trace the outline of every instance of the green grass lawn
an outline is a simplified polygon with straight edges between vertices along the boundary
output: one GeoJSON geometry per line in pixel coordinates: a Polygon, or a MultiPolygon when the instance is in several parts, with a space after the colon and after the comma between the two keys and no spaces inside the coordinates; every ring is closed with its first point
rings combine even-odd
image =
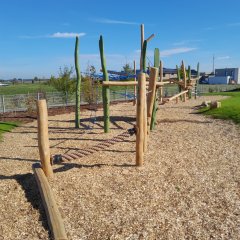
{"type": "Polygon", "coordinates": [[[230,98],[222,100],[221,101],[221,108],[215,109],[211,109],[211,110],[208,108],[201,109],[200,112],[205,114],[213,116],[215,118],[230,120],[233,120],[235,123],[240,124],[240,91],[235,91],[231,92],[224,92],[208,94],[209,95],[215,95],[230,96],[230,98]]]}
{"type": "Polygon", "coordinates": [[[9,132],[14,128],[20,125],[20,123],[16,122],[0,122],[0,140],[2,140],[2,135],[7,132],[9,132]]]}
{"type": "Polygon", "coordinates": [[[7,95],[22,94],[35,93],[44,91],[45,92],[49,92],[56,91],[53,87],[48,85],[44,83],[33,83],[35,84],[27,83],[23,84],[19,83],[19,84],[12,85],[1,87],[0,88],[0,95],[7,95]]]}

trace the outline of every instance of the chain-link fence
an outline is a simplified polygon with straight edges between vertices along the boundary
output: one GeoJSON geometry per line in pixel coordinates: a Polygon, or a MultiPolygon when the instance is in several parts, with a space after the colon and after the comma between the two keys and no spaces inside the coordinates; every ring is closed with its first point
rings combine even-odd
{"type": "MultiPolygon", "coordinates": [[[[75,95],[65,95],[59,92],[48,92],[46,93],[23,94],[9,95],[0,95],[0,113],[10,112],[17,111],[23,111],[30,110],[36,106],[35,100],[46,98],[47,102],[49,108],[54,107],[66,106],[70,106],[75,105],[75,95]]],[[[119,101],[132,100],[134,97],[134,93],[133,89],[129,89],[125,89],[117,90],[110,90],[110,97],[111,101],[119,101]]],[[[100,91],[98,92],[96,101],[91,104],[98,104],[102,102],[102,96],[100,91]]],[[[84,98],[84,94],[81,92],[81,104],[88,104],[89,102],[84,98]]]]}
{"type": "MultiPolygon", "coordinates": [[[[59,92],[48,92],[46,93],[23,94],[11,95],[0,95],[0,113],[15,111],[23,111],[30,110],[35,107],[35,100],[40,99],[46,98],[47,102],[49,108],[53,107],[66,106],[70,106],[75,105],[75,95],[65,95],[59,92]]],[[[207,85],[199,84],[197,88],[197,95],[200,96],[205,93],[214,92],[219,92],[232,90],[240,87],[239,85],[207,85]]],[[[114,90],[110,89],[110,101],[123,101],[130,100],[134,99],[134,88],[126,88],[124,89],[114,90]]],[[[164,97],[172,96],[178,93],[178,85],[164,85],[163,91],[164,97]]],[[[99,89],[96,100],[94,104],[98,104],[102,102],[102,95],[100,89],[99,89]]],[[[85,104],[90,103],[85,99],[83,91],[81,94],[81,104],[85,104]]]]}

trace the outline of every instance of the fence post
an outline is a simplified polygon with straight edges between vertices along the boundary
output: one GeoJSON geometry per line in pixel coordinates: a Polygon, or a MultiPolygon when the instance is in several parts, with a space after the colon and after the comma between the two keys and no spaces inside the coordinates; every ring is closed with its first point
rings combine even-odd
{"type": "Polygon", "coordinates": [[[6,111],[5,104],[5,99],[3,94],[2,96],[2,103],[3,113],[7,112],[6,111]]]}
{"type": "Polygon", "coordinates": [[[127,85],[125,88],[125,102],[127,99],[127,85]]]}

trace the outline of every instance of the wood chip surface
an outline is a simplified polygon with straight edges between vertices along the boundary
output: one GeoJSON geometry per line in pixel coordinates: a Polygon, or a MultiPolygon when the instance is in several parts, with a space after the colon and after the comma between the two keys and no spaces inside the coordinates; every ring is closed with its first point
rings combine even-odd
{"type": "MultiPolygon", "coordinates": [[[[55,177],[50,183],[56,196],[57,202],[64,220],[69,239],[124,239],[128,240],[147,239],[240,239],[240,132],[239,127],[229,121],[216,120],[199,114],[194,114],[193,107],[200,104],[206,100],[218,100],[224,97],[213,97],[204,97],[178,104],[170,103],[159,106],[156,129],[150,135],[147,152],[144,157],[144,166],[140,168],[135,167],[135,136],[131,136],[120,141],[97,152],[84,156],[77,160],[54,165],[55,177]]],[[[36,121],[14,129],[11,133],[4,134],[4,140],[0,144],[0,239],[51,239],[45,215],[36,183],[32,174],[32,164],[39,160],[37,141],[37,125],[36,121]]],[[[95,111],[83,111],[81,129],[74,129],[74,113],[49,117],[49,136],[52,154],[65,154],[88,149],[116,136],[130,128],[135,124],[135,108],[131,102],[110,106],[111,114],[111,133],[107,134],[103,133],[102,109],[96,112],[96,122],[91,121],[95,116],[95,111]]]]}

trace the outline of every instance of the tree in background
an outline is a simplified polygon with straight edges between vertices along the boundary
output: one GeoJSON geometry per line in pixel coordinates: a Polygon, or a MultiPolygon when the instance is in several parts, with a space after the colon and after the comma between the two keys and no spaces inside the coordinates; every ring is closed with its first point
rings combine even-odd
{"type": "Polygon", "coordinates": [[[96,103],[98,95],[98,88],[99,82],[95,81],[94,76],[96,72],[96,70],[95,66],[91,65],[87,67],[86,71],[86,75],[83,77],[82,78],[83,81],[82,82],[83,96],[85,101],[90,104],[96,103]]]}
{"type": "Polygon", "coordinates": [[[53,76],[51,76],[50,81],[49,79],[48,84],[52,86],[58,91],[62,93],[65,99],[67,105],[68,97],[68,96],[73,94],[75,90],[75,86],[76,78],[75,80],[72,76],[73,72],[73,69],[74,68],[65,66],[63,69],[60,66],[59,75],[57,78],[53,76]]]}
{"type": "Polygon", "coordinates": [[[123,67],[123,71],[128,74],[134,74],[134,71],[131,67],[129,63],[126,63],[123,67]]]}

